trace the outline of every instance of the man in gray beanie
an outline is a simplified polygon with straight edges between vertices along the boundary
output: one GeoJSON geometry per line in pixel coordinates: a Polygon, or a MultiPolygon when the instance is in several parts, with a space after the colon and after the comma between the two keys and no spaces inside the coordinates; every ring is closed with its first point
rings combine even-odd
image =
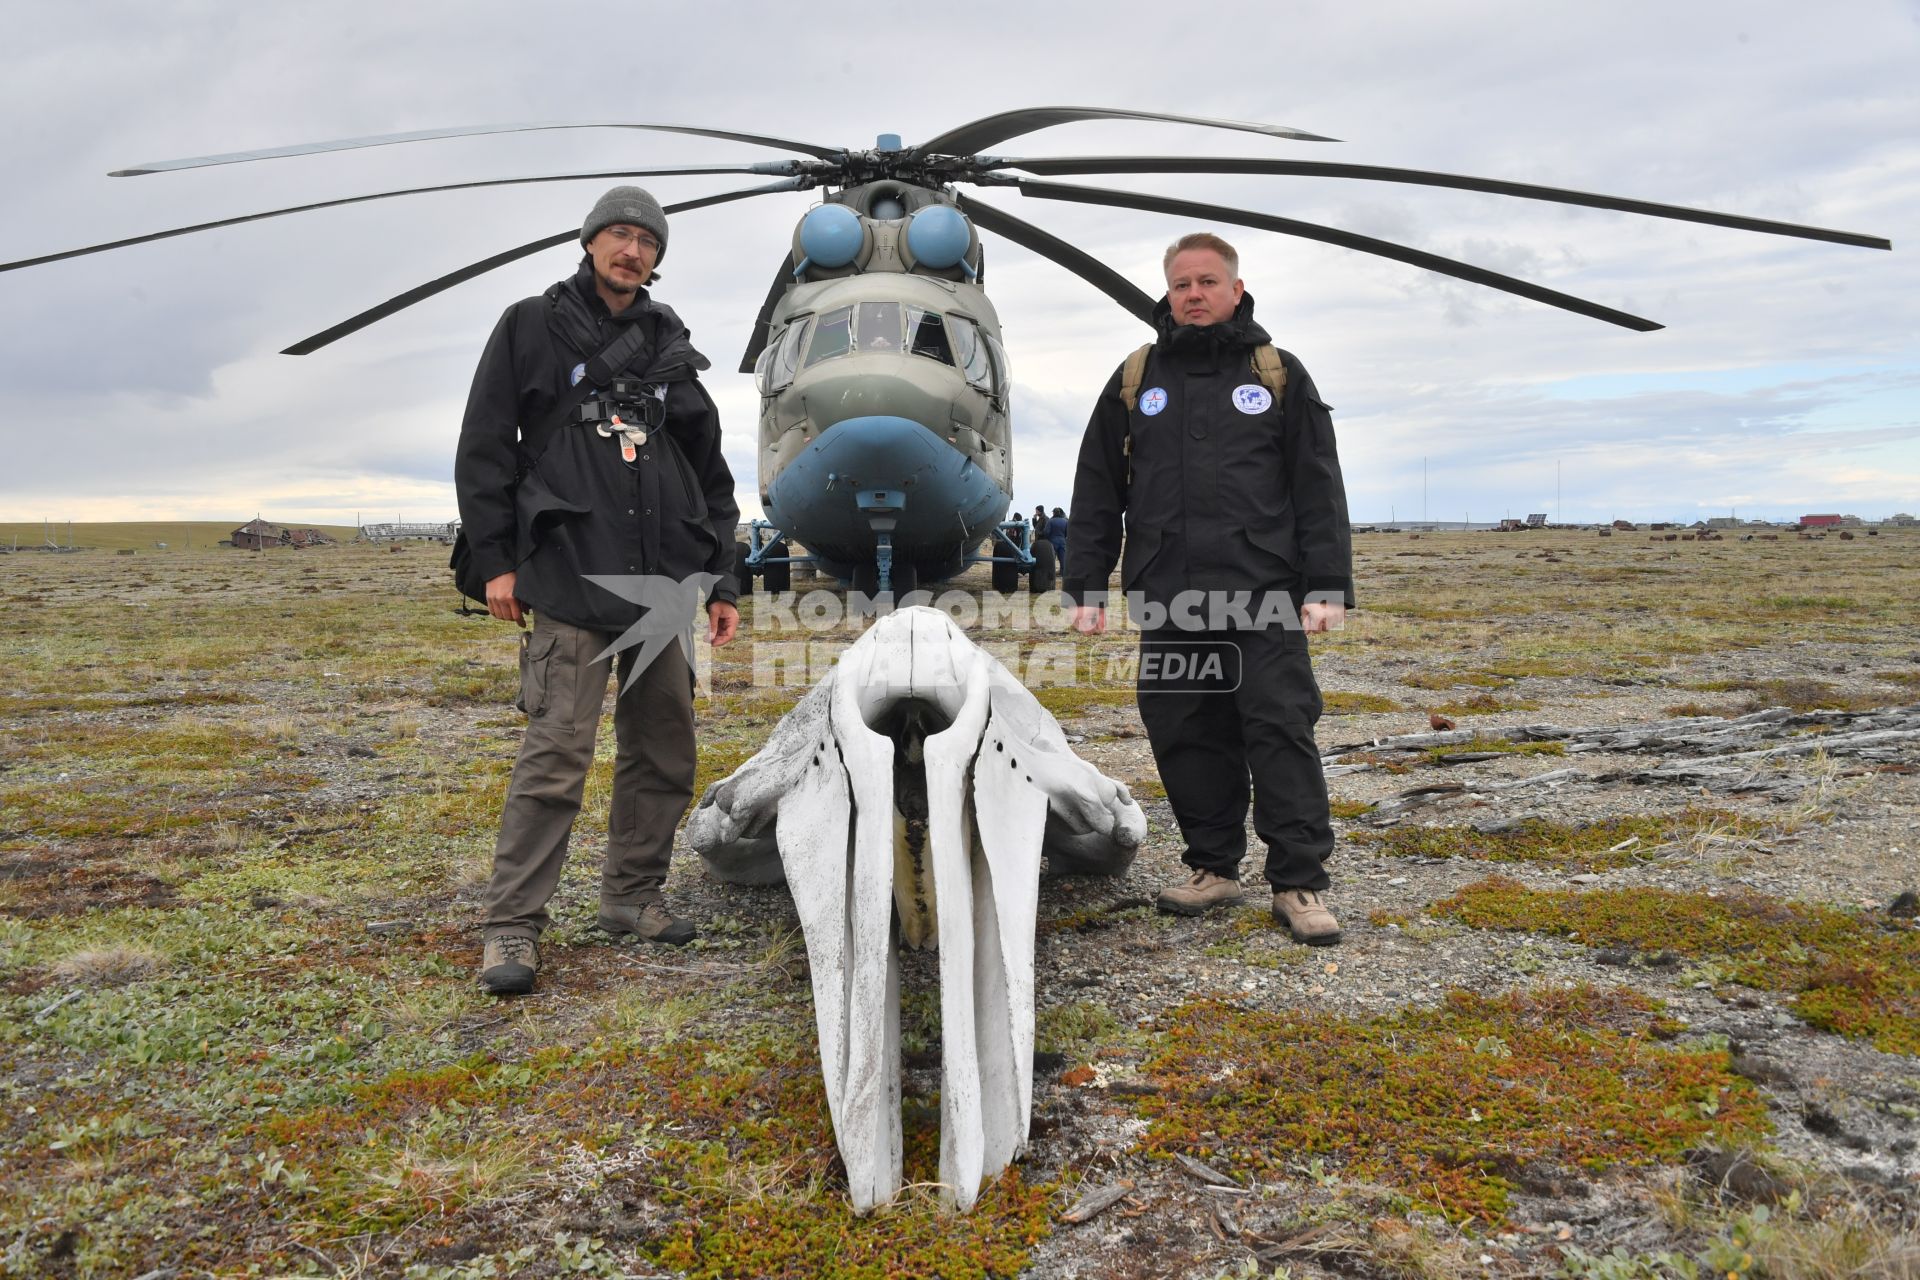
{"type": "Polygon", "coordinates": [[[715,406],[696,377],[709,366],[673,309],[652,300],[647,289],[668,242],[665,213],[648,191],[624,185],[602,195],[581,227],[584,257],[574,276],[507,308],[479,361],[461,431],[454,470],[465,539],[490,614],[522,627],[520,707],[530,716],[506,797],[487,894],[481,981],[494,993],[523,993],[533,988],[547,904],[559,881],[592,758],[610,669],[621,676],[614,714],[616,753],[597,925],[608,932],[676,946],[692,939],[695,928],[669,911],[662,896],[675,830],[691,798],[696,765],[691,668],[680,643],[624,648],[609,662],[608,651],[646,615],[642,606],[588,581],[597,576],[677,583],[707,580],[708,643],[726,644],[739,626],[731,555],[738,511],[715,406]]]}

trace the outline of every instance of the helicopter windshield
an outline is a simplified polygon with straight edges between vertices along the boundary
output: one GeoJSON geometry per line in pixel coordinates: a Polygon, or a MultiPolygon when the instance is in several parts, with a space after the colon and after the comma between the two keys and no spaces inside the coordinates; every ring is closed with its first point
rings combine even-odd
{"type": "Polygon", "coordinates": [[[756,365],[756,376],[761,395],[773,395],[791,383],[800,364],[802,345],[811,317],[803,315],[792,319],[785,330],[769,343],[756,365]]]}
{"type": "Polygon", "coordinates": [[[902,350],[901,309],[898,302],[863,302],[858,305],[856,336],[860,351],[867,353],[897,352],[902,350]]]}
{"type": "MultiPolygon", "coordinates": [[[[863,354],[910,354],[965,368],[970,382],[986,390],[992,381],[990,356],[971,321],[892,301],[865,302],[823,313],[813,321],[804,363],[807,367],[856,351],[863,354]]],[[[801,346],[801,322],[795,321],[779,346],[780,354],[764,362],[764,383],[775,389],[791,378],[801,346]]]]}
{"type": "Polygon", "coordinates": [[[844,355],[852,350],[852,307],[843,307],[822,314],[815,323],[805,362],[806,366],[810,367],[824,360],[844,355]]]}
{"type": "Polygon", "coordinates": [[[956,364],[941,314],[910,306],[906,309],[907,329],[907,348],[911,354],[930,358],[949,365],[956,364]]]}
{"type": "Polygon", "coordinates": [[[968,382],[980,390],[991,392],[993,384],[991,359],[987,346],[972,321],[960,316],[947,316],[944,321],[952,342],[957,364],[961,367],[968,382]]]}

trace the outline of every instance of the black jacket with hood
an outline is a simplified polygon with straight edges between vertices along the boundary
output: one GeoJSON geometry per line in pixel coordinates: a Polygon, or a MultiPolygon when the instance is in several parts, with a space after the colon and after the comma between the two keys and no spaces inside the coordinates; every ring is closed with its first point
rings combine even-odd
{"type": "Polygon", "coordinates": [[[463,528],[480,578],[516,571],[516,595],[537,613],[593,630],[620,631],[640,618],[638,606],[586,580],[586,575],[658,575],[680,580],[703,571],[719,575],[708,600],[736,601],[733,534],[738,517],[733,478],[724,457],[717,410],[696,376],[711,363],[694,349],[680,317],[641,289],[627,309],[613,315],[597,294],[590,258],[573,277],[508,308],[492,333],[476,370],[456,452],[455,479],[463,528]],[[620,436],[602,437],[591,424],[568,420],[541,439],[532,439],[562,397],[575,398],[578,371],[632,325],[647,325],[649,338],[625,368],[625,377],[665,389],[665,424],[640,445],[633,463],[622,460],[620,436]]]}
{"type": "Polygon", "coordinates": [[[1104,603],[1108,577],[1121,554],[1124,512],[1123,589],[1165,605],[1180,591],[1289,591],[1298,603],[1305,593],[1330,593],[1353,603],[1350,524],[1329,409],[1296,356],[1280,351],[1287,377],[1281,397],[1267,396],[1251,366],[1253,349],[1271,340],[1253,317],[1253,295],[1244,294],[1233,318],[1213,326],[1177,326],[1165,297],[1155,307],[1156,340],[1131,414],[1121,398],[1119,369],[1101,392],[1083,438],[1076,473],[1062,586],[1071,602],[1104,603]],[[1131,485],[1124,446],[1131,433],[1131,485]]]}

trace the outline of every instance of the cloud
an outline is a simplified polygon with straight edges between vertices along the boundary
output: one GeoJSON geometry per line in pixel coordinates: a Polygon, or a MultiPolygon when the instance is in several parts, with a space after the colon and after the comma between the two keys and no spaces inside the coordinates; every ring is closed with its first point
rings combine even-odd
{"type": "MultiPolygon", "coordinates": [[[[549,6],[346,1],[323,8],[240,7],[209,26],[166,6],[98,3],[87,20],[32,7],[10,17],[0,259],[346,193],[494,176],[771,158],[762,147],[623,131],[512,134],[111,180],[106,169],[156,158],[473,122],[604,117],[713,124],[859,147],[886,130],[917,140],[962,120],[1030,102],[1085,102],[1284,122],[1349,139],[1329,146],[1117,121],[1052,128],[995,148],[1008,154],[1167,153],[1303,155],[1506,177],[1910,237],[1920,190],[1912,5],[1868,0],[1840,23],[1788,0],[1676,7],[1638,0],[1588,10],[1487,0],[1444,6],[1227,3],[1208,12],[1207,40],[1170,32],[1164,6],[979,2],[945,23],[763,4],[649,8],[644,21],[589,3],[549,6]]],[[[1569,513],[1631,503],[1670,513],[1732,493],[1792,508],[1841,494],[1865,514],[1920,507],[1912,394],[1920,277],[1907,246],[1891,255],[1466,193],[1334,180],[1174,176],[1084,180],[1297,216],[1455,256],[1665,322],[1664,332],[1637,335],[1398,264],[1258,231],[1234,232],[1265,322],[1338,407],[1356,515],[1418,502],[1420,458],[1451,504],[1497,510],[1539,501],[1548,462],[1561,459],[1569,513]]],[[[0,275],[9,338],[0,347],[0,513],[250,514],[265,501],[325,503],[268,514],[318,520],[403,501],[420,518],[453,514],[448,460],[475,357],[501,308],[572,270],[575,250],[557,249],[464,285],[309,358],[279,357],[280,347],[423,280],[578,220],[603,183],[575,182],[424,196],[288,218],[0,275]]],[[[988,282],[1016,369],[1016,497],[1065,506],[1090,399],[1144,332],[1108,300],[1055,265],[990,236],[988,282]]],[[[810,195],[747,201],[676,218],[663,289],[707,352],[745,508],[754,505],[757,399],[734,367],[767,282],[810,195]]],[[[1081,244],[1149,290],[1181,220],[986,193],[985,199],[1081,244]]],[[[664,200],[684,199],[752,180],[721,176],[645,180],[664,200]]]]}

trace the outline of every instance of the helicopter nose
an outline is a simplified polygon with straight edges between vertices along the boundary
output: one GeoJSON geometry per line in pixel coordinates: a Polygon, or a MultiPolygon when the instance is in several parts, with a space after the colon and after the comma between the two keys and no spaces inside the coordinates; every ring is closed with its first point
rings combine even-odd
{"type": "Polygon", "coordinates": [[[838,487],[850,487],[859,493],[877,490],[898,492],[916,486],[921,476],[938,463],[947,447],[925,425],[908,418],[891,415],[874,415],[846,419],[825,430],[809,449],[809,462],[826,469],[838,487]]]}

